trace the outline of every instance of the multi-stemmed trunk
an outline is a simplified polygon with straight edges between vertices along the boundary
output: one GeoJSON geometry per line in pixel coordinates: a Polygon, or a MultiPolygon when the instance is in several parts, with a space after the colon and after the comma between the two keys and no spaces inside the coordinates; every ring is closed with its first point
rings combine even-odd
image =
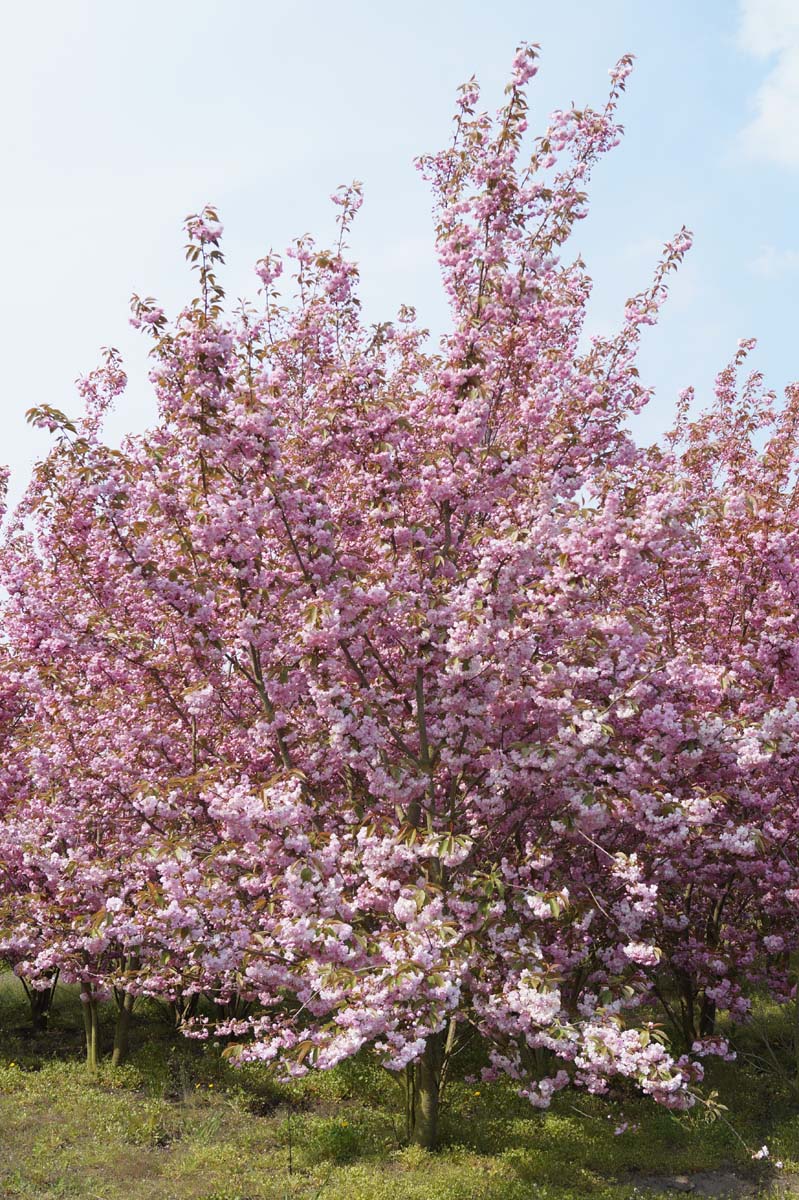
{"type": "Polygon", "coordinates": [[[690,971],[681,968],[674,971],[677,984],[677,994],[680,1011],[680,1028],[685,1046],[689,1050],[696,1041],[705,1038],[711,1037],[715,1034],[717,1013],[716,1004],[706,993],[704,988],[690,971]]]}
{"type": "Polygon", "coordinates": [[[200,998],[200,993],[193,993],[189,995],[178,994],[169,1004],[170,1021],[175,1032],[180,1032],[188,1022],[195,1016],[198,1009],[200,998]]]}
{"type": "Polygon", "coordinates": [[[81,996],[86,1045],[86,1065],[90,1073],[95,1073],[98,1067],[99,1059],[99,1007],[97,999],[90,984],[82,984],[81,996]]]}
{"type": "Polygon", "coordinates": [[[32,1025],[35,1032],[43,1032],[47,1027],[58,978],[58,972],[56,971],[47,987],[42,989],[33,987],[24,977],[20,978],[30,1005],[32,1025]]]}

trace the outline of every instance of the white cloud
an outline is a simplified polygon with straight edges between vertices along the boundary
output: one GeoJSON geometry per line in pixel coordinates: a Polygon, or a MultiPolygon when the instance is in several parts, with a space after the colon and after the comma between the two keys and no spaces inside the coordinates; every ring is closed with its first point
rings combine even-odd
{"type": "Polygon", "coordinates": [[[766,279],[776,279],[799,271],[799,251],[793,250],[781,250],[772,244],[765,244],[760,249],[758,253],[749,263],[749,267],[752,272],[766,279]]]}
{"type": "Polygon", "coordinates": [[[744,51],[760,59],[772,60],[771,67],[755,96],[753,116],[741,132],[742,147],[751,157],[789,167],[799,167],[799,123],[795,117],[799,108],[799,3],[795,0],[741,0],[738,43],[744,51]]]}
{"type": "Polygon", "coordinates": [[[743,48],[756,55],[764,57],[796,45],[799,35],[799,8],[794,0],[742,0],[739,42],[743,48]]]}

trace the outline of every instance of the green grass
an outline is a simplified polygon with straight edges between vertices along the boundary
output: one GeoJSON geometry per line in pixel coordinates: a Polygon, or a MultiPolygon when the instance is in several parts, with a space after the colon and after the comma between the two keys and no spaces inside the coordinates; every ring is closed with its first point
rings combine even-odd
{"type": "MultiPolygon", "coordinates": [[[[632,1095],[608,1101],[576,1092],[561,1093],[550,1111],[539,1113],[515,1095],[510,1084],[478,1085],[454,1078],[444,1099],[441,1150],[432,1156],[405,1144],[400,1090],[392,1077],[364,1055],[336,1069],[285,1085],[262,1066],[230,1067],[219,1048],[173,1035],[152,1005],[142,1004],[135,1014],[130,1063],[115,1072],[108,1065],[91,1081],[83,1068],[80,1005],[72,989],[59,989],[49,1031],[36,1035],[30,1032],[24,995],[18,981],[7,975],[0,979],[0,1196],[5,1200],[52,1200],[74,1196],[87,1200],[477,1200],[622,1200],[636,1195],[636,1178],[729,1168],[752,1174],[753,1164],[739,1137],[753,1148],[765,1143],[785,1164],[783,1180],[799,1169],[799,1104],[787,1080],[759,1065],[756,1038],[749,1065],[718,1064],[709,1082],[729,1109],[724,1120],[710,1121],[703,1110],[677,1116],[632,1095]],[[612,1130],[623,1121],[639,1127],[616,1137],[612,1130]]],[[[103,1037],[110,1047],[112,1011],[104,1013],[103,1037]]],[[[779,1055],[781,1032],[776,1025],[769,1039],[779,1055]]],[[[768,1196],[770,1183],[765,1173],[760,1194],[768,1196]]]]}

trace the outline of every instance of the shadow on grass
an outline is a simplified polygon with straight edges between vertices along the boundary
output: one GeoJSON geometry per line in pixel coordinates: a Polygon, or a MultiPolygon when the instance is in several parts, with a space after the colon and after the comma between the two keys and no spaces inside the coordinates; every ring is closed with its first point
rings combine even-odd
{"type": "MultiPolygon", "coordinates": [[[[791,1171],[799,1165],[799,1118],[793,1093],[782,1080],[752,1065],[716,1064],[708,1080],[728,1106],[726,1120],[710,1121],[702,1110],[673,1115],[628,1091],[610,1100],[573,1092],[559,1093],[551,1110],[539,1113],[517,1096],[508,1081],[485,1086],[466,1081],[480,1071],[479,1051],[465,1055],[443,1098],[442,1149],[433,1157],[405,1144],[401,1092],[396,1080],[364,1054],[328,1072],[283,1084],[263,1065],[232,1068],[217,1044],[188,1039],[171,1029],[155,1002],[141,1001],[134,1010],[130,1062],[113,1071],[106,1060],[93,1080],[84,1071],[81,1005],[75,988],[58,988],[48,1031],[33,1033],[22,985],[7,974],[0,979],[0,1197],[19,1200],[96,1196],[109,1200],[215,1200],[389,1200],[622,1200],[681,1175],[698,1185],[703,1172],[740,1180],[742,1195],[769,1195],[767,1173],[755,1180],[749,1149],[765,1144],[791,1171]]],[[[107,1004],[100,1015],[103,1044],[110,1051],[115,1010],[107,1004]]]]}

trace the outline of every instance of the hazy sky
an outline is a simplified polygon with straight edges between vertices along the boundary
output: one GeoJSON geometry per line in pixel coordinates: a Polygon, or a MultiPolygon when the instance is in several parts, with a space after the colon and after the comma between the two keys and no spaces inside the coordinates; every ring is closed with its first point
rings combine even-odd
{"type": "Polygon", "coordinates": [[[182,306],[192,285],[183,258],[182,218],[211,200],[225,224],[228,295],[255,295],[253,262],[307,230],[324,242],[333,232],[329,192],[356,177],[364,182],[366,200],[353,236],[367,312],[372,320],[391,318],[401,302],[415,304],[423,321],[439,331],[446,321],[433,256],[428,192],[413,166],[414,156],[446,144],[457,83],[476,73],[489,107],[498,104],[514,48],[521,39],[542,44],[541,69],[530,98],[535,133],[555,106],[604,102],[610,66],[627,50],[638,57],[621,113],[628,135],[594,175],[591,212],[574,239],[596,281],[590,328],[608,330],[619,318],[624,299],[647,284],[661,244],[685,222],[695,233],[695,247],[673,287],[667,314],[643,347],[643,377],[658,390],[642,429],[652,436],[668,425],[677,391],[692,382],[704,393],[744,335],[760,339],[756,361],[777,389],[799,375],[796,335],[799,234],[796,223],[799,156],[799,4],[794,0],[676,0],[658,5],[641,0],[518,0],[409,0],[393,6],[374,1],[140,0],[40,0],[34,5],[0,0],[5,50],[0,86],[4,247],[0,313],[4,359],[0,459],[11,463],[16,495],[48,439],[25,425],[25,410],[43,401],[75,413],[74,379],[94,367],[103,344],[122,349],[132,382],[111,421],[112,436],[144,426],[154,413],[147,380],[146,342],[127,325],[130,292],[156,295],[170,313],[182,306]]]}

